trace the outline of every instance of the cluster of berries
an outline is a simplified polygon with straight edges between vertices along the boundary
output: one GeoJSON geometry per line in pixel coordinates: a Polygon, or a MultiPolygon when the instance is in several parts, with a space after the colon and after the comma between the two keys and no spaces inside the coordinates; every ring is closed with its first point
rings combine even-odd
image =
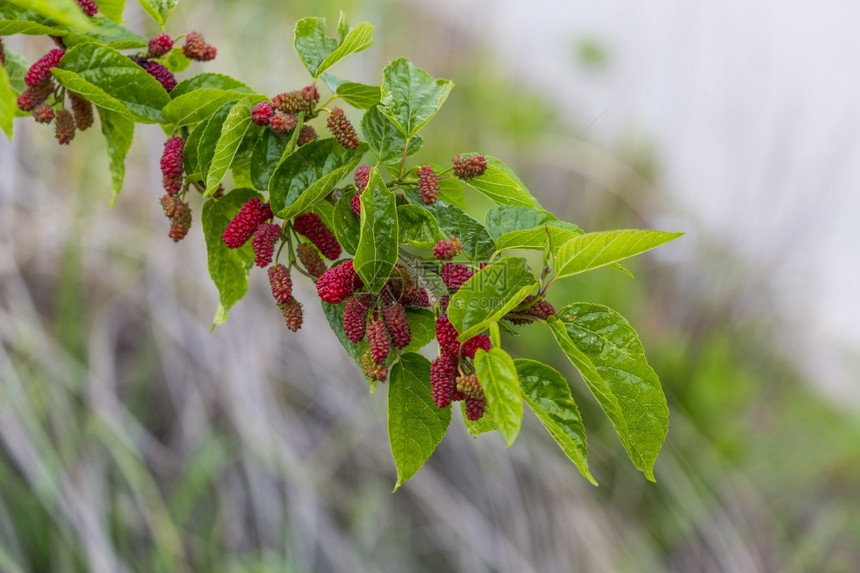
{"type": "MultiPolygon", "coordinates": [[[[167,33],[162,33],[150,38],[147,46],[148,50],[145,54],[133,56],[130,58],[159,82],[170,93],[177,85],[176,78],[169,69],[157,60],[168,55],[174,47],[174,41],[167,33]]],[[[185,42],[181,52],[189,59],[202,62],[213,60],[217,54],[217,49],[206,43],[200,32],[192,31],[185,36],[185,42]]]]}
{"type": "MultiPolygon", "coordinates": [[[[301,89],[276,95],[271,102],[265,101],[259,103],[252,109],[252,121],[261,126],[267,126],[277,134],[288,134],[294,131],[298,124],[298,114],[304,112],[306,119],[315,116],[315,106],[320,97],[316,88],[311,85],[301,89]]],[[[297,145],[301,146],[314,140],[318,137],[316,132],[312,126],[303,124],[298,134],[297,145]]]]}
{"type": "Polygon", "coordinates": [[[54,48],[31,65],[24,78],[27,87],[18,98],[17,103],[20,110],[31,113],[38,123],[49,124],[54,123],[56,140],[62,145],[68,144],[74,139],[76,132],[85,130],[92,126],[94,119],[92,104],[75,93],[58,90],[50,70],[58,66],[65,53],[64,48],[54,48]],[[71,110],[65,108],[66,95],[68,98],[71,110]]]}
{"type": "MultiPolygon", "coordinates": [[[[481,175],[485,172],[487,165],[486,159],[482,155],[473,154],[469,155],[460,155],[452,157],[452,169],[456,177],[462,180],[472,179],[481,175]]],[[[421,198],[428,205],[435,203],[439,195],[439,177],[429,165],[417,167],[418,187],[421,198]]]]}
{"type": "Polygon", "coordinates": [[[165,215],[170,221],[169,237],[175,242],[182,240],[188,233],[191,223],[191,212],[190,205],[182,200],[184,183],[183,176],[184,167],[183,163],[185,140],[180,137],[171,137],[165,142],[160,164],[162,175],[162,182],[165,193],[160,200],[165,215]]]}

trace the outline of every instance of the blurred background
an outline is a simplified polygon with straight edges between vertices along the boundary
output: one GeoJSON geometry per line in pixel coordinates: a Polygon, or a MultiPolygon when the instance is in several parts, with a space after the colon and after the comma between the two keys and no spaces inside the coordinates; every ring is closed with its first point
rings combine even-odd
{"type": "MultiPolygon", "coordinates": [[[[387,439],[384,386],[375,396],[326,326],[311,284],[301,283],[297,295],[305,304],[305,328],[297,335],[286,330],[259,271],[227,323],[208,333],[218,298],[208,275],[197,200],[193,232],[178,246],[170,242],[160,206],[159,158],[164,136],[154,125],[137,128],[124,191],[112,210],[103,141],[97,129],[79,135],[69,148],[58,149],[50,130],[19,119],[14,143],[0,143],[0,572],[492,571],[497,572],[634,571],[857,571],[860,567],[860,314],[860,255],[854,244],[860,200],[860,84],[855,73],[860,7],[835,0],[814,3],[726,0],[636,2],[392,1],[182,0],[167,30],[175,34],[197,29],[220,50],[206,70],[232,74],[268,95],[305,85],[306,77],[292,48],[292,26],[303,15],[327,16],[332,30],[339,10],[376,25],[376,46],[332,71],[353,80],[379,84],[383,65],[400,55],[457,86],[428,130],[419,161],[444,163],[456,152],[483,150],[510,163],[547,208],[589,230],[644,226],[687,232],[684,238],[630,263],[635,280],[609,269],[566,280],[551,295],[557,306],[582,299],[610,304],[632,320],[665,387],[671,410],[670,431],[651,485],[633,468],[609,425],[571,367],[540,327],[505,341],[512,354],[545,360],[567,375],[585,417],[596,489],[582,478],[529,412],[515,446],[506,449],[499,435],[469,438],[456,413],[449,432],[426,467],[398,492],[387,439]]],[[[50,47],[44,38],[16,38],[8,44],[33,60],[50,47]]],[[[155,32],[135,2],[127,3],[127,26],[149,36],[155,32]]]]}

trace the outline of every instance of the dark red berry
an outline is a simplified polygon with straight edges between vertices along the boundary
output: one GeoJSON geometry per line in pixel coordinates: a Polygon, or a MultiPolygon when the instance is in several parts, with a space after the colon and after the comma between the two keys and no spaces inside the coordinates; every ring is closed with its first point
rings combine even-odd
{"type": "Polygon", "coordinates": [[[293,221],[293,226],[296,232],[308,238],[320,251],[325,257],[331,260],[337,259],[340,255],[342,249],[333,232],[325,225],[317,214],[312,212],[307,213],[299,216],[293,221]]]}
{"type": "Polygon", "coordinates": [[[462,355],[473,360],[476,352],[479,348],[488,351],[491,349],[492,345],[490,338],[485,334],[477,334],[462,344],[462,355]]]}
{"type": "Polygon", "coordinates": [[[213,60],[217,54],[216,48],[206,43],[202,35],[198,31],[193,31],[187,34],[185,44],[182,49],[184,55],[190,59],[203,62],[213,60]]]}
{"type": "Polygon", "coordinates": [[[459,155],[452,158],[454,174],[459,178],[464,180],[473,178],[482,175],[485,171],[487,166],[486,159],[481,155],[459,155]]]}
{"type": "Polygon", "coordinates": [[[450,260],[464,251],[463,250],[463,242],[453,236],[448,240],[439,241],[434,247],[433,252],[434,257],[438,260],[450,260]]]}
{"type": "Polygon", "coordinates": [[[303,323],[303,309],[301,303],[294,298],[291,298],[282,303],[278,303],[278,306],[281,311],[285,321],[287,328],[294,332],[298,331],[301,327],[303,323]]]}
{"type": "Polygon", "coordinates": [[[356,193],[351,199],[351,207],[353,212],[356,217],[360,217],[361,211],[361,206],[360,195],[356,193]]]}
{"type": "Polygon", "coordinates": [[[430,166],[425,166],[417,168],[417,174],[419,179],[418,186],[420,195],[425,204],[433,204],[437,200],[439,193],[439,183],[438,178],[430,166]]]}
{"type": "Polygon", "coordinates": [[[370,296],[366,294],[356,294],[348,299],[345,306],[343,318],[344,331],[348,339],[353,343],[357,343],[365,338],[366,326],[366,321],[370,306],[370,296]]]}
{"type": "Polygon", "coordinates": [[[268,125],[270,119],[274,113],[274,109],[271,102],[265,101],[256,104],[252,111],[252,121],[258,125],[263,126],[268,125]]]}
{"type": "Polygon", "coordinates": [[[161,199],[162,208],[165,214],[169,219],[171,224],[168,235],[174,242],[178,242],[186,236],[190,228],[192,220],[192,213],[189,204],[184,202],[178,197],[165,194],[161,199]]]}
{"type": "Polygon", "coordinates": [[[326,124],[328,129],[339,143],[345,148],[352,150],[356,149],[360,143],[356,130],[341,108],[334,107],[329,116],[326,124]]]}
{"type": "Polygon", "coordinates": [[[175,195],[181,191],[183,183],[183,155],[185,140],[180,137],[171,137],[165,142],[162,155],[160,161],[163,187],[168,194],[175,195]]]}
{"type": "Polygon", "coordinates": [[[456,291],[460,289],[462,285],[468,281],[473,275],[472,271],[463,264],[447,263],[443,265],[441,272],[441,277],[445,285],[452,291],[456,291]]]}
{"type": "Polygon", "coordinates": [[[170,36],[164,32],[151,38],[148,42],[148,57],[153,58],[159,58],[169,53],[173,47],[174,43],[170,36]]]}
{"type": "Polygon", "coordinates": [[[486,398],[473,398],[465,397],[467,419],[471,421],[476,421],[483,417],[487,405],[486,398]]]}
{"type": "Polygon", "coordinates": [[[271,129],[277,133],[282,134],[288,133],[294,130],[297,124],[297,117],[292,114],[287,114],[280,112],[274,112],[269,119],[269,125],[271,129]]]}
{"type": "Polygon", "coordinates": [[[171,92],[177,84],[175,77],[172,72],[160,63],[156,61],[138,57],[133,57],[132,60],[140,66],[150,75],[160,82],[167,92],[171,92]]]}
{"type": "Polygon", "coordinates": [[[396,349],[401,349],[407,346],[411,340],[411,332],[405,310],[401,305],[395,302],[387,306],[382,309],[382,315],[392,342],[396,349]]]}
{"type": "Polygon", "coordinates": [[[312,141],[317,139],[317,134],[313,127],[309,125],[303,125],[299,133],[299,136],[297,140],[297,145],[300,147],[312,141]]]}
{"type": "Polygon", "coordinates": [[[62,49],[57,48],[50,51],[41,58],[32,64],[25,76],[25,82],[27,86],[32,87],[37,86],[52,77],[50,73],[51,69],[59,65],[61,59],[66,52],[62,49]]]}
{"type": "Polygon", "coordinates": [[[23,111],[33,111],[37,105],[44,102],[54,92],[55,84],[52,78],[48,78],[39,85],[25,89],[18,98],[17,103],[18,107],[23,111]]]}
{"type": "Polygon", "coordinates": [[[440,348],[443,353],[456,358],[460,352],[460,344],[458,341],[459,334],[446,315],[442,314],[436,319],[436,338],[440,348]]]}
{"type": "Polygon", "coordinates": [[[74,118],[71,112],[65,109],[63,109],[55,114],[55,136],[59,144],[63,145],[68,144],[74,139],[75,133],[76,131],[74,118]]]}
{"type": "Polygon", "coordinates": [[[517,316],[506,318],[514,324],[518,325],[531,324],[535,319],[546,320],[551,316],[556,315],[556,309],[549,302],[542,300],[533,303],[535,296],[531,295],[520,304],[525,308],[512,312],[517,316]]]}
{"type": "Polygon", "coordinates": [[[255,197],[246,202],[241,208],[237,215],[232,219],[225,229],[222,237],[228,248],[238,248],[245,244],[253,235],[261,224],[273,217],[273,215],[269,205],[255,197]]]}
{"type": "Polygon", "coordinates": [[[371,166],[367,165],[359,165],[354,172],[354,181],[357,188],[357,193],[360,194],[364,191],[368,184],[371,170],[371,166]]]}
{"type": "Polygon", "coordinates": [[[327,270],[321,275],[316,284],[318,293],[321,299],[332,304],[336,304],[342,301],[354,292],[361,282],[353,267],[353,262],[349,260],[327,270]]]}
{"type": "Polygon", "coordinates": [[[44,103],[39,103],[33,110],[33,116],[36,122],[45,124],[49,124],[53,121],[54,117],[54,113],[52,108],[48,105],[44,103]]]}
{"type": "Polygon", "coordinates": [[[93,0],[76,0],[77,3],[88,17],[94,17],[98,11],[98,7],[97,3],[93,0]]]}
{"type": "Polygon", "coordinates": [[[371,320],[367,326],[366,333],[371,358],[377,363],[381,364],[385,362],[390,351],[390,342],[387,330],[383,321],[377,318],[371,320]]]}
{"type": "Polygon", "coordinates": [[[292,281],[287,267],[282,264],[278,264],[269,268],[267,272],[269,278],[272,295],[278,303],[283,303],[292,298],[292,281]]]}
{"type": "Polygon", "coordinates": [[[280,238],[281,232],[281,227],[276,224],[268,224],[264,223],[259,226],[255,232],[252,239],[252,247],[255,254],[255,264],[259,267],[266,267],[271,263],[273,258],[275,245],[280,238]]]}
{"type": "Polygon", "coordinates": [[[456,387],[456,377],[458,376],[457,359],[447,355],[439,355],[431,364],[430,375],[431,389],[435,404],[440,408],[446,407],[451,403],[456,387]]]}
{"type": "Polygon", "coordinates": [[[297,246],[296,251],[297,256],[300,262],[304,265],[305,269],[314,279],[318,279],[327,269],[325,264],[317,249],[309,243],[302,243],[297,246]]]}
{"type": "Polygon", "coordinates": [[[70,102],[77,129],[80,131],[84,131],[93,125],[94,121],[93,106],[89,101],[76,94],[71,92],[67,92],[70,102]]]}

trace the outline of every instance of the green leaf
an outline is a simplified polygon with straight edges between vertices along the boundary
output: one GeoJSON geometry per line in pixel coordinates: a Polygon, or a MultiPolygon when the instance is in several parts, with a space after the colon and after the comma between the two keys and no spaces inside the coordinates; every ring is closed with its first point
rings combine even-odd
{"type": "Polygon", "coordinates": [[[377,168],[371,170],[368,186],[361,196],[361,233],[353,264],[356,272],[371,292],[378,293],[384,286],[394,268],[398,258],[398,246],[399,228],[397,214],[396,196],[388,190],[381,178],[377,168]]]}
{"type": "Polygon", "coordinates": [[[541,209],[525,206],[513,206],[502,205],[491,208],[487,211],[484,222],[487,229],[494,239],[511,232],[534,229],[542,226],[547,222],[556,219],[553,215],[541,209]]]}
{"type": "Polygon", "coordinates": [[[219,292],[219,310],[213,323],[213,327],[227,320],[227,313],[234,303],[241,299],[247,290],[249,270],[253,264],[254,255],[249,241],[246,245],[237,249],[228,249],[222,238],[225,228],[243,204],[252,198],[261,196],[251,189],[235,189],[219,199],[209,199],[203,204],[202,221],[208,256],[208,266],[210,274],[219,292]]]}
{"type": "Polygon", "coordinates": [[[91,26],[85,35],[63,30],[60,34],[68,48],[82,44],[97,42],[116,49],[137,49],[146,47],[147,43],[146,39],[114,21],[100,16],[90,19],[91,26]]]}
{"type": "MultiPolygon", "coordinates": [[[[439,199],[448,204],[456,207],[463,211],[466,210],[465,198],[463,189],[458,179],[454,178],[439,180],[439,199]]],[[[434,165],[433,168],[436,173],[440,173],[443,169],[434,165]]]]}
{"type": "Polygon", "coordinates": [[[373,152],[382,164],[400,160],[406,143],[406,139],[392,122],[381,113],[379,106],[374,106],[364,114],[361,123],[362,134],[373,152]]]}
{"type": "Polygon", "coordinates": [[[476,353],[474,361],[476,374],[483,387],[487,400],[487,409],[493,417],[500,432],[505,439],[508,447],[512,445],[518,435],[521,425],[523,413],[522,395],[519,385],[516,367],[512,358],[501,348],[493,347],[489,352],[479,349],[476,353]]]}
{"type": "Polygon", "coordinates": [[[206,197],[210,196],[216,192],[220,183],[231,165],[236,154],[251,125],[251,107],[250,100],[246,98],[232,107],[223,124],[219,138],[215,147],[213,158],[206,175],[206,189],[204,195],[206,197]]]}
{"type": "Polygon", "coordinates": [[[378,86],[373,86],[344,80],[328,73],[323,73],[322,78],[334,94],[335,94],[349,104],[359,109],[369,110],[380,102],[381,96],[381,88],[378,86]]]}
{"type": "Polygon", "coordinates": [[[164,22],[166,22],[170,15],[172,14],[179,2],[179,0],[159,0],[160,10],[161,15],[164,22]]]}
{"type": "Polygon", "coordinates": [[[201,175],[201,179],[205,181],[214,157],[217,144],[220,139],[223,126],[234,104],[228,102],[215,112],[206,123],[206,126],[201,134],[197,147],[198,168],[201,175]]]}
{"type": "MultiPolygon", "coordinates": [[[[100,15],[92,18],[84,18],[87,28],[70,28],[35,12],[10,3],[5,0],[0,0],[0,36],[17,34],[61,36],[68,47],[89,43],[95,43],[119,49],[131,49],[145,47],[148,41],[117,23],[100,15]]],[[[79,8],[75,5],[75,10],[83,16],[79,8]]]]}
{"type": "Polygon", "coordinates": [[[354,255],[358,247],[361,227],[359,218],[354,215],[351,202],[355,192],[345,192],[340,198],[334,208],[332,228],[340,244],[349,254],[354,255]]]}
{"type": "Polygon", "coordinates": [[[13,124],[17,108],[17,95],[11,85],[6,73],[5,67],[0,64],[0,127],[6,135],[9,140],[12,140],[13,134],[13,124]]]}
{"type": "MultiPolygon", "coordinates": [[[[340,42],[334,38],[326,37],[326,18],[305,18],[298,21],[295,28],[294,45],[297,52],[311,75],[316,79],[327,69],[348,55],[361,51],[373,45],[373,26],[367,23],[362,23],[347,32],[340,42]]],[[[341,26],[341,32],[345,31],[341,26]]]]}
{"type": "Polygon", "coordinates": [[[125,159],[132,143],[134,132],[134,121],[125,115],[105,109],[97,108],[100,117],[101,129],[107,144],[110,171],[113,189],[112,205],[122,188],[125,172],[125,159]]]}
{"type": "Polygon", "coordinates": [[[401,350],[402,353],[418,351],[435,339],[436,334],[435,330],[436,324],[436,319],[435,314],[430,309],[407,307],[406,310],[407,319],[410,327],[411,337],[410,343],[406,347],[401,350]]]}
{"type": "Polygon", "coordinates": [[[145,11],[163,28],[168,18],[176,7],[179,1],[180,0],[139,0],[139,2],[145,11]]]}
{"type": "Polygon", "coordinates": [[[501,251],[507,249],[530,249],[543,250],[547,245],[547,240],[551,241],[554,253],[562,243],[583,232],[575,225],[557,220],[552,214],[537,208],[522,206],[514,206],[500,205],[489,210],[485,217],[485,225],[496,242],[496,248],[501,251]]]}
{"type": "MultiPolygon", "coordinates": [[[[27,60],[7,47],[5,47],[5,53],[6,61],[4,67],[9,84],[16,94],[19,95],[28,88],[25,82],[25,77],[30,65],[27,60]]],[[[20,112],[29,116],[30,112],[20,112]]]]}
{"type": "Polygon", "coordinates": [[[251,177],[253,186],[257,189],[262,190],[268,189],[270,178],[278,163],[290,138],[291,134],[279,134],[267,128],[258,140],[253,151],[251,163],[251,177]]]}
{"type": "Polygon", "coordinates": [[[361,358],[368,348],[367,342],[354,343],[349,340],[346,335],[343,324],[343,316],[346,303],[345,301],[338,304],[331,304],[321,300],[322,308],[330,327],[346,351],[349,356],[353,358],[357,365],[361,368],[361,358]]]}
{"type": "Polygon", "coordinates": [[[380,109],[381,113],[392,121],[404,136],[409,137],[414,135],[435,116],[453,88],[453,82],[442,79],[435,79],[426,72],[415,66],[405,58],[400,58],[389,64],[383,71],[382,102],[380,109]]]}
{"type": "Polygon", "coordinates": [[[202,179],[202,174],[198,154],[199,145],[207,126],[207,122],[201,122],[191,131],[186,141],[184,148],[183,157],[184,171],[186,178],[194,178],[196,173],[196,179],[202,179]]]}
{"type": "Polygon", "coordinates": [[[353,151],[343,147],[333,138],[315,140],[299,148],[284,159],[271,176],[269,183],[269,191],[272,208],[281,218],[290,219],[310,209],[314,203],[325,197],[337,183],[355,168],[367,150],[367,146],[363,144],[353,151]]]}
{"type": "Polygon", "coordinates": [[[497,429],[497,425],[490,410],[485,410],[484,414],[480,419],[473,421],[468,419],[466,409],[466,401],[460,401],[463,421],[468,433],[473,436],[476,437],[480,435],[497,429]]]}
{"type": "Polygon", "coordinates": [[[523,301],[539,284],[524,259],[516,257],[507,257],[494,262],[478,272],[462,286],[451,298],[447,313],[451,322],[460,334],[460,340],[464,341],[488,328],[490,324],[497,321],[523,301]]]}
{"type": "Polygon", "coordinates": [[[592,484],[598,485],[588,469],[587,458],[588,449],[584,425],[577,406],[573,399],[568,383],[561,373],[547,365],[533,360],[517,359],[515,363],[518,374],[523,397],[538,419],[566,455],[592,484]]]}
{"type": "MultiPolygon", "coordinates": [[[[186,56],[181,48],[175,47],[165,56],[160,59],[161,63],[173,73],[179,73],[184,71],[191,65],[191,60],[186,56]]],[[[170,97],[174,97],[172,91],[170,97]]]]}
{"type": "Polygon", "coordinates": [[[451,413],[450,408],[439,409],[434,403],[429,380],[430,364],[428,360],[419,354],[407,353],[392,367],[388,400],[388,429],[391,448],[398,476],[395,491],[418,471],[429,458],[443,438],[450,423],[451,413]]]}
{"type": "Polygon", "coordinates": [[[78,5],[74,0],[5,0],[10,4],[16,5],[21,8],[31,11],[60,25],[72,27],[84,30],[89,30],[92,26],[91,22],[86,16],[78,5]]]}
{"type": "Polygon", "coordinates": [[[507,165],[494,157],[485,154],[487,165],[486,171],[480,176],[465,180],[464,183],[480,192],[498,204],[503,205],[512,205],[539,208],[539,204],[522,182],[507,165]]]}
{"type": "Polygon", "coordinates": [[[174,100],[179,97],[201,89],[210,89],[223,90],[243,93],[248,94],[254,94],[253,90],[245,84],[229,76],[212,73],[201,73],[178,83],[170,95],[174,100]]]}
{"type": "Polygon", "coordinates": [[[416,205],[429,211],[435,215],[442,233],[447,237],[454,235],[463,242],[465,254],[474,260],[487,261],[496,251],[495,243],[485,227],[461,209],[442,200],[438,200],[431,205],[424,204],[415,188],[404,188],[404,192],[411,204],[416,205]]]}
{"type": "Polygon", "coordinates": [[[570,239],[561,246],[556,257],[556,277],[561,278],[605,266],[637,255],[680,237],[684,233],[676,233],[651,230],[618,230],[583,234],[570,239]]]}
{"type": "MultiPolygon", "coordinates": [[[[236,91],[207,88],[202,88],[182,95],[172,100],[163,108],[162,113],[166,122],[179,126],[193,124],[208,118],[223,105],[250,97],[245,93],[236,91]]],[[[248,101],[255,103],[262,100],[266,97],[257,95],[248,101]]]]}
{"type": "Polygon", "coordinates": [[[436,218],[431,215],[429,211],[416,205],[400,205],[397,209],[400,231],[400,243],[408,243],[417,247],[431,248],[439,241],[447,238],[441,231],[436,218]]]}
{"type": "Polygon", "coordinates": [[[653,466],[668,430],[668,410],[665,397],[656,374],[647,362],[639,337],[626,320],[613,310],[602,305],[587,303],[575,303],[560,310],[548,323],[554,336],[572,363],[581,373],[586,383],[613,424],[620,439],[634,464],[649,480],[654,481],[653,466]]]}
{"type": "Polygon", "coordinates": [[[90,43],[80,45],[68,50],[58,66],[51,71],[62,85],[88,99],[98,106],[121,113],[125,111],[116,107],[118,101],[142,123],[157,123],[164,120],[160,111],[171,99],[160,83],[119,51],[105,46],[90,43]]]}
{"type": "Polygon", "coordinates": [[[113,21],[117,23],[122,23],[123,19],[123,15],[125,8],[126,0],[98,0],[98,7],[101,14],[113,21]]]}

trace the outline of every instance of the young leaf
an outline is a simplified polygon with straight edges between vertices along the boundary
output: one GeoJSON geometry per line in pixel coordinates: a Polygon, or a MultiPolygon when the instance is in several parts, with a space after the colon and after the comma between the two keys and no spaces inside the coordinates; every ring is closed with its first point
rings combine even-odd
{"type": "Polygon", "coordinates": [[[284,159],[271,176],[269,183],[269,191],[272,208],[281,218],[289,219],[310,209],[314,203],[325,197],[338,182],[355,168],[368,148],[364,143],[354,150],[349,150],[343,147],[333,138],[315,140],[301,147],[284,159]]]}
{"type": "Polygon", "coordinates": [[[439,241],[447,238],[441,231],[436,218],[431,215],[429,211],[416,205],[400,205],[397,209],[400,231],[400,243],[408,243],[417,247],[431,248],[439,241]]]}
{"type": "Polygon", "coordinates": [[[361,233],[353,264],[356,272],[370,291],[377,294],[383,287],[391,274],[397,261],[399,230],[397,214],[396,197],[384,184],[377,169],[375,167],[371,172],[368,186],[361,196],[361,233]]]}
{"type": "Polygon", "coordinates": [[[562,278],[611,264],[637,255],[680,237],[684,233],[676,233],[651,230],[616,230],[612,231],[588,233],[571,238],[560,247],[556,259],[556,277],[562,278]]]}
{"type": "Polygon", "coordinates": [[[254,256],[250,242],[238,249],[229,249],[222,239],[224,230],[243,204],[252,198],[261,196],[251,189],[236,189],[219,199],[209,199],[204,203],[202,213],[202,222],[207,249],[209,273],[219,292],[219,308],[213,323],[213,327],[227,320],[227,313],[233,304],[242,298],[247,290],[247,274],[253,264],[254,256]]]}
{"type": "Polygon", "coordinates": [[[92,25],[91,21],[86,17],[78,5],[74,0],[5,0],[10,4],[16,5],[24,9],[29,10],[60,25],[77,28],[85,31],[90,29],[92,25]]]}
{"type": "Polygon", "coordinates": [[[507,257],[494,262],[478,272],[462,286],[451,298],[448,310],[448,318],[460,334],[460,340],[464,341],[486,329],[522,302],[539,284],[523,258],[507,257]]]}
{"type": "Polygon", "coordinates": [[[539,204],[522,182],[507,165],[494,157],[486,155],[487,167],[484,173],[480,176],[465,180],[464,183],[480,192],[496,203],[502,205],[512,205],[539,208],[539,204]]]}
{"type": "Polygon", "coordinates": [[[170,95],[173,99],[201,89],[210,89],[223,90],[243,93],[248,94],[254,94],[253,90],[245,84],[229,76],[213,73],[201,73],[178,83],[170,95]]]}
{"type": "Polygon", "coordinates": [[[355,255],[358,247],[361,226],[360,225],[360,219],[356,217],[352,209],[352,202],[353,192],[345,192],[340,198],[334,208],[333,215],[333,225],[329,228],[332,228],[341,246],[351,255],[355,255]]]}
{"type": "Polygon", "coordinates": [[[141,123],[157,123],[163,121],[161,110],[171,99],[160,83],[122,53],[111,48],[93,43],[79,45],[68,50],[62,59],[59,67],[51,71],[62,85],[88,99],[98,106],[122,113],[123,109],[117,109],[116,102],[123,104],[141,123]]]}
{"type": "Polygon", "coordinates": [[[415,66],[404,57],[391,62],[384,70],[381,111],[407,138],[416,134],[439,110],[453,87],[453,82],[442,79],[435,79],[426,72],[415,66]]]}
{"type": "Polygon", "coordinates": [[[109,167],[113,188],[112,205],[121,190],[123,184],[125,172],[125,159],[132,143],[134,131],[134,121],[126,116],[106,109],[97,108],[100,120],[102,132],[106,140],[109,159],[109,167]]]}
{"type": "Polygon", "coordinates": [[[10,141],[13,136],[13,121],[16,115],[17,105],[17,94],[13,89],[7,76],[6,71],[4,66],[0,65],[0,127],[10,141]]]}
{"type": "Polygon", "coordinates": [[[340,31],[345,33],[340,42],[337,39],[326,37],[326,18],[305,18],[298,21],[295,28],[294,45],[296,50],[312,77],[317,78],[327,69],[349,54],[361,51],[373,45],[373,26],[367,23],[362,23],[347,32],[344,28],[340,31]]]}
{"type": "Polygon", "coordinates": [[[430,362],[419,354],[407,353],[402,355],[400,360],[392,367],[388,400],[388,429],[391,448],[398,476],[395,491],[418,471],[429,458],[446,433],[450,422],[451,414],[450,408],[439,409],[434,403],[429,380],[430,372],[430,362]]]}
{"type": "MultiPolygon", "coordinates": [[[[208,118],[223,105],[250,97],[246,93],[230,90],[207,88],[201,88],[176,97],[165,106],[162,111],[165,122],[180,126],[193,124],[204,120],[208,118]]],[[[249,100],[252,104],[261,101],[266,97],[257,94],[249,100]]]]}
{"type": "Polygon", "coordinates": [[[487,400],[487,409],[492,416],[500,432],[505,439],[508,447],[512,445],[518,435],[521,425],[523,413],[522,395],[519,385],[516,367],[512,358],[501,348],[493,347],[489,352],[479,349],[476,354],[474,361],[476,374],[484,390],[487,400]]]}
{"type": "Polygon", "coordinates": [[[252,154],[251,165],[251,178],[254,188],[261,190],[268,189],[270,179],[290,139],[290,134],[279,134],[267,128],[257,141],[252,154]]]}
{"type": "Polygon", "coordinates": [[[251,125],[251,107],[250,100],[246,98],[234,105],[227,116],[222,126],[220,136],[215,147],[213,158],[206,175],[206,189],[204,196],[208,197],[216,192],[221,181],[232,163],[241,144],[251,125]]]}
{"type": "Polygon", "coordinates": [[[638,335],[625,319],[609,307],[588,303],[575,303],[562,309],[548,321],[552,333],[570,360],[580,372],[587,385],[612,422],[621,441],[634,464],[649,480],[654,481],[653,466],[668,430],[668,410],[665,397],[656,374],[647,362],[638,335]]]}
{"type": "MultiPolygon", "coordinates": [[[[440,187],[439,192],[439,199],[445,203],[456,207],[464,211],[466,210],[465,197],[463,188],[460,184],[458,179],[453,178],[443,179],[439,182],[440,187]]],[[[433,165],[434,172],[438,173],[444,170],[443,168],[433,165]]],[[[420,137],[420,135],[415,137],[420,137]]]]}
{"type": "Polygon", "coordinates": [[[345,35],[336,49],[328,55],[320,65],[313,77],[318,77],[323,72],[328,69],[348,55],[362,51],[374,45],[373,33],[374,27],[370,24],[366,22],[362,22],[350,30],[345,35]]]}
{"type": "Polygon", "coordinates": [[[139,0],[139,3],[146,13],[157,23],[163,28],[164,24],[164,20],[160,8],[161,0],[139,0]]]}
{"type": "Polygon", "coordinates": [[[378,104],[381,98],[381,88],[378,86],[373,86],[344,80],[328,73],[323,73],[322,78],[331,91],[347,103],[359,109],[368,110],[378,104]]]}
{"type": "Polygon", "coordinates": [[[578,408],[572,397],[568,381],[556,370],[538,361],[516,358],[515,363],[524,400],[536,415],[538,419],[571,461],[576,465],[579,470],[592,484],[597,485],[588,468],[587,459],[587,444],[585,430],[578,408]]]}

